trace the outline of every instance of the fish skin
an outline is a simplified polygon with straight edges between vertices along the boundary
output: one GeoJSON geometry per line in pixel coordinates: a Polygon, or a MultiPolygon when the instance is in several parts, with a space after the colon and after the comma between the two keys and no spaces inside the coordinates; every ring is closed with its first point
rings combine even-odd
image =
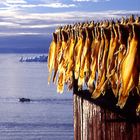
{"type": "Polygon", "coordinates": [[[80,36],[79,36],[74,50],[75,58],[74,56],[75,66],[74,71],[75,79],[78,79],[79,78],[79,74],[81,63],[81,57],[83,48],[85,44],[85,35],[83,34],[85,34],[83,30],[80,36]]]}
{"type": "Polygon", "coordinates": [[[67,54],[67,67],[65,80],[66,84],[68,80],[69,82],[70,78],[72,81],[72,77],[71,79],[72,75],[72,72],[74,68],[74,58],[73,53],[74,55],[74,50],[76,43],[77,40],[76,37],[71,36],[70,39],[70,43],[67,54]]]}
{"type": "Polygon", "coordinates": [[[121,82],[120,78],[121,80],[120,76],[121,78],[120,70],[121,64],[123,60],[126,55],[127,50],[128,46],[128,40],[130,36],[129,35],[129,28],[128,30],[129,26],[127,25],[126,24],[126,20],[121,24],[116,25],[118,26],[119,42],[120,45],[117,51],[116,53],[115,51],[115,55],[117,54],[117,75],[116,73],[117,81],[116,79],[117,83],[117,88],[116,88],[119,95],[119,90],[121,87],[121,82]]]}
{"type": "Polygon", "coordinates": [[[109,50],[107,62],[107,81],[108,79],[111,85],[112,90],[116,98],[118,95],[118,90],[117,86],[118,88],[117,83],[118,79],[117,74],[117,55],[115,55],[115,51],[119,48],[118,35],[117,30],[117,26],[113,25],[111,28],[111,38],[109,48],[109,50]]]}
{"type": "Polygon", "coordinates": [[[65,31],[63,31],[62,34],[62,44],[60,52],[61,50],[60,54],[61,53],[60,55],[58,67],[58,71],[59,75],[58,74],[57,88],[57,92],[62,93],[63,93],[65,81],[65,76],[67,65],[67,60],[66,62],[67,58],[66,55],[68,47],[69,47],[68,44],[68,33],[65,31]]]}
{"type": "Polygon", "coordinates": [[[101,57],[99,56],[98,66],[99,64],[98,68],[98,78],[96,82],[96,86],[94,92],[92,94],[92,98],[96,99],[97,98],[103,93],[106,87],[106,79],[107,65],[107,61],[106,61],[107,59],[109,46],[110,40],[110,30],[108,29],[103,28],[102,33],[103,34],[102,37],[101,42],[103,38],[103,42],[105,42],[101,45],[104,45],[99,47],[104,50],[102,50],[103,52],[103,56],[101,52],[101,57]]]}
{"type": "Polygon", "coordinates": [[[95,80],[96,70],[97,72],[98,66],[98,62],[97,64],[98,60],[98,54],[101,40],[100,35],[99,33],[98,36],[96,32],[95,36],[96,36],[93,40],[91,46],[91,51],[92,51],[91,55],[91,59],[90,72],[91,70],[89,78],[87,85],[88,85],[88,88],[92,93],[95,87],[93,83],[95,80]]]}
{"type": "Polygon", "coordinates": [[[53,33],[53,39],[50,45],[48,57],[48,68],[49,72],[48,77],[48,83],[49,85],[52,74],[52,70],[54,69],[55,65],[55,60],[54,62],[56,54],[56,50],[57,46],[56,48],[57,44],[56,35],[57,34],[53,33]]]}
{"type": "Polygon", "coordinates": [[[56,54],[55,59],[54,72],[53,79],[53,83],[56,83],[56,77],[58,70],[58,66],[60,62],[60,58],[59,60],[60,56],[62,43],[62,40],[58,40],[56,47],[56,54]]]}
{"type": "Polygon", "coordinates": [[[81,56],[81,60],[79,72],[78,84],[79,88],[80,86],[81,88],[84,83],[84,69],[85,59],[87,52],[88,48],[87,47],[87,42],[86,40],[84,47],[83,46],[83,51],[81,56]]]}
{"type": "Polygon", "coordinates": [[[121,76],[120,74],[121,82],[122,82],[121,87],[119,91],[119,97],[117,105],[121,108],[123,108],[126,103],[128,97],[130,92],[134,87],[138,86],[138,82],[139,78],[137,78],[139,74],[139,72],[137,68],[137,64],[136,66],[138,60],[136,56],[138,55],[139,40],[138,40],[135,27],[137,25],[133,24],[132,26],[133,30],[133,36],[129,44],[128,45],[127,53],[126,54],[121,64],[120,68],[120,72],[121,76]]]}
{"type": "Polygon", "coordinates": [[[62,47],[61,49],[62,45],[62,29],[61,28],[56,30],[57,36],[56,52],[55,54],[57,55],[55,55],[54,64],[55,64],[54,67],[53,83],[57,84],[56,83],[56,78],[58,70],[58,67],[62,58],[62,47]]]}
{"type": "Polygon", "coordinates": [[[83,51],[81,57],[80,71],[79,74],[78,82],[79,90],[82,86],[83,85],[84,85],[85,80],[84,76],[86,75],[86,77],[89,73],[90,65],[90,49],[92,41],[92,37],[90,36],[91,34],[90,29],[87,28],[85,29],[86,33],[86,38],[84,48],[83,46],[83,51]]]}
{"type": "Polygon", "coordinates": [[[57,92],[59,93],[63,93],[64,88],[65,76],[65,63],[63,59],[62,61],[58,68],[59,70],[59,74],[57,84],[57,92]]]}

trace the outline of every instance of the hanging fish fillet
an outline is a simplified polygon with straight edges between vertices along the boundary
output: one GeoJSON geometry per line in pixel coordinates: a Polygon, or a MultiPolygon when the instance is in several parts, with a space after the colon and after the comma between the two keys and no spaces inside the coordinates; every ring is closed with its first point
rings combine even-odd
{"type": "Polygon", "coordinates": [[[54,61],[56,56],[56,52],[57,46],[56,48],[57,44],[57,37],[56,33],[53,33],[53,39],[50,45],[50,47],[48,57],[48,68],[49,72],[48,76],[49,74],[48,79],[48,85],[50,82],[51,77],[52,73],[53,68],[54,70],[55,61],[54,61]]]}
{"type": "Polygon", "coordinates": [[[121,75],[120,72],[120,66],[126,54],[127,49],[128,45],[127,47],[128,44],[129,30],[128,28],[130,27],[126,25],[126,23],[123,24],[121,25],[120,23],[118,26],[119,42],[120,45],[117,51],[116,53],[115,51],[115,55],[117,55],[117,80],[118,78],[117,83],[117,93],[118,91],[119,90],[121,85],[120,76],[121,75]]]}
{"type": "Polygon", "coordinates": [[[137,67],[138,57],[137,58],[140,42],[139,44],[139,39],[137,33],[137,27],[134,23],[132,26],[133,32],[133,36],[131,42],[130,40],[130,44],[128,44],[128,48],[127,53],[122,62],[120,69],[121,79],[121,83],[122,81],[121,87],[119,91],[119,96],[118,103],[117,105],[121,107],[119,108],[123,108],[126,102],[129,95],[129,93],[134,87],[138,86],[139,74],[137,67]]]}
{"type": "Polygon", "coordinates": [[[76,43],[76,39],[74,31],[73,31],[70,37],[70,44],[67,51],[67,58],[68,56],[67,61],[67,65],[66,76],[65,80],[67,84],[67,80],[68,81],[71,83],[69,80],[71,79],[72,80],[71,76],[72,78],[72,72],[74,69],[74,55],[73,57],[74,52],[74,48],[76,43]]]}
{"type": "Polygon", "coordinates": [[[107,69],[106,71],[107,62],[106,59],[107,61],[108,51],[110,40],[110,30],[108,29],[102,29],[102,37],[101,42],[103,39],[104,43],[103,46],[100,46],[101,48],[103,47],[103,56],[101,52],[101,55],[99,58],[99,61],[98,62],[100,66],[98,66],[98,78],[96,82],[96,86],[94,92],[92,94],[92,98],[96,99],[97,98],[102,94],[105,89],[106,85],[105,80],[106,82],[106,73],[107,69]]]}
{"type": "Polygon", "coordinates": [[[68,39],[68,35],[64,30],[62,33],[62,40],[61,53],[59,62],[58,71],[59,73],[57,87],[57,92],[62,93],[64,88],[65,76],[65,74],[67,66],[67,60],[66,62],[67,58],[68,57],[64,57],[66,56],[66,52],[68,48],[68,44],[67,43],[68,39]]]}
{"type": "Polygon", "coordinates": [[[89,91],[93,92],[94,88],[94,83],[93,82],[95,81],[95,77],[98,66],[97,64],[98,60],[98,54],[101,40],[100,35],[101,34],[96,31],[100,29],[95,28],[95,35],[92,36],[94,37],[91,45],[91,53],[92,51],[91,55],[91,59],[90,72],[91,70],[88,82],[88,87],[89,91]]]}
{"type": "Polygon", "coordinates": [[[112,25],[111,30],[110,28],[111,32],[111,37],[110,42],[108,55],[107,62],[107,76],[109,76],[114,68],[115,66],[114,67],[115,63],[114,58],[114,53],[118,43],[118,38],[115,34],[114,28],[116,28],[114,26],[116,25],[112,25]]]}
{"type": "Polygon", "coordinates": [[[54,71],[53,80],[54,84],[56,81],[56,77],[58,69],[58,66],[60,62],[60,59],[62,55],[61,51],[62,41],[62,36],[61,38],[62,34],[61,36],[61,31],[60,29],[57,33],[57,40],[56,51],[55,55],[56,53],[55,57],[55,61],[53,62],[55,62],[54,67],[54,71]]]}
{"type": "Polygon", "coordinates": [[[86,37],[85,44],[83,48],[83,51],[81,57],[80,69],[78,81],[78,85],[79,89],[81,89],[84,83],[85,77],[84,78],[85,74],[87,74],[89,72],[90,66],[90,58],[89,60],[90,54],[91,40],[92,40],[90,34],[91,36],[90,31],[88,28],[85,29],[86,33],[86,37]]]}
{"type": "Polygon", "coordinates": [[[65,76],[65,70],[66,66],[64,60],[62,60],[60,66],[59,64],[59,68],[57,69],[59,69],[59,73],[57,85],[57,92],[59,93],[63,93],[64,88],[65,76]]]}
{"type": "Polygon", "coordinates": [[[89,77],[90,71],[91,57],[91,46],[93,39],[92,32],[92,28],[86,28],[86,32],[87,46],[87,53],[85,57],[84,70],[85,76],[85,80],[86,84],[87,84],[89,77]]]}
{"type": "Polygon", "coordinates": [[[78,79],[79,75],[80,68],[81,58],[83,48],[85,44],[85,39],[86,35],[85,37],[85,31],[83,31],[85,30],[81,31],[79,36],[76,38],[78,38],[77,41],[74,51],[74,53],[75,57],[74,55],[75,66],[74,75],[75,75],[75,79],[78,79]]]}
{"type": "Polygon", "coordinates": [[[107,81],[108,79],[111,84],[111,87],[113,92],[116,98],[118,94],[117,83],[118,79],[117,74],[117,55],[114,54],[116,50],[117,50],[119,46],[118,39],[118,34],[116,28],[117,30],[117,26],[113,25],[112,24],[111,31],[111,37],[110,41],[109,50],[107,62],[107,81]]]}

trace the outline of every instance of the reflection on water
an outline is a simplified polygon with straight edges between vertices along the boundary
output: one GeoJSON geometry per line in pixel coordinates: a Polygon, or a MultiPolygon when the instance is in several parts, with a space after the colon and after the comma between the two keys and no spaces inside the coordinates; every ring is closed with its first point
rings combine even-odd
{"type": "Polygon", "coordinates": [[[73,129],[72,98],[72,94],[67,93],[60,95],[56,93],[56,86],[52,85],[52,84],[48,86],[47,81],[47,63],[21,63],[18,61],[21,56],[31,56],[28,54],[23,55],[17,54],[1,54],[0,57],[0,115],[0,139],[5,140],[11,140],[22,139],[26,140],[31,139],[36,140],[64,140],[62,139],[73,140],[73,129]],[[21,103],[17,100],[21,97],[30,98],[32,102],[26,103],[21,103]]]}

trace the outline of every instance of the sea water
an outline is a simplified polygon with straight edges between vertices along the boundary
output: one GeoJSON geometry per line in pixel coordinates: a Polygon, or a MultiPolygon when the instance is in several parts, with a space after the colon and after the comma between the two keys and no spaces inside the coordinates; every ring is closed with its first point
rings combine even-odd
{"type": "Polygon", "coordinates": [[[33,62],[29,63],[23,63],[19,62],[20,57],[38,56],[40,54],[0,54],[0,140],[65,140],[65,139],[69,140],[73,140],[73,111],[72,96],[72,92],[67,92],[65,89],[64,94],[58,94],[56,91],[56,86],[52,84],[48,85],[47,77],[48,77],[47,63],[37,63],[33,62]],[[29,102],[19,102],[19,98],[23,98],[22,97],[26,98],[30,98],[32,100],[29,102]]]}

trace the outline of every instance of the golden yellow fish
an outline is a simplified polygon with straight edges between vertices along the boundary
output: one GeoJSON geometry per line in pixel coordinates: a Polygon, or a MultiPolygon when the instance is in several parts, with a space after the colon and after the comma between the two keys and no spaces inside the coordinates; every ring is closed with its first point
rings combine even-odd
{"type": "Polygon", "coordinates": [[[53,33],[53,39],[50,45],[48,57],[48,68],[49,72],[48,76],[49,74],[48,79],[48,85],[50,82],[51,77],[52,73],[53,68],[54,70],[55,60],[54,62],[56,55],[56,50],[57,46],[56,48],[57,44],[56,46],[57,42],[57,37],[56,33],[53,33]]]}
{"type": "Polygon", "coordinates": [[[101,51],[99,52],[101,52],[98,60],[99,60],[98,63],[99,67],[98,65],[98,78],[96,82],[96,86],[94,92],[92,94],[92,98],[98,98],[104,90],[106,86],[106,82],[105,84],[106,79],[106,75],[107,67],[106,69],[107,61],[108,51],[110,40],[110,33],[109,29],[102,29],[102,30],[101,34],[102,33],[101,37],[102,37],[101,41],[102,41],[100,48],[101,51]]]}
{"type": "Polygon", "coordinates": [[[126,54],[121,64],[120,69],[120,73],[121,83],[122,81],[121,87],[119,91],[119,96],[118,103],[117,105],[121,107],[119,108],[123,108],[126,102],[130,92],[134,87],[138,86],[139,74],[139,70],[138,72],[137,65],[138,59],[137,57],[140,43],[139,42],[140,37],[139,39],[136,29],[137,31],[137,27],[134,23],[132,26],[133,31],[133,35],[132,39],[128,45],[127,53],[126,54]]]}
{"type": "Polygon", "coordinates": [[[95,77],[98,65],[97,66],[98,59],[98,55],[101,39],[100,34],[97,33],[97,30],[99,29],[95,28],[95,36],[93,35],[94,36],[91,46],[91,53],[92,51],[91,55],[91,59],[90,72],[91,70],[89,78],[87,85],[88,85],[88,88],[92,93],[94,89],[94,83],[93,82],[95,81],[95,77]]]}

